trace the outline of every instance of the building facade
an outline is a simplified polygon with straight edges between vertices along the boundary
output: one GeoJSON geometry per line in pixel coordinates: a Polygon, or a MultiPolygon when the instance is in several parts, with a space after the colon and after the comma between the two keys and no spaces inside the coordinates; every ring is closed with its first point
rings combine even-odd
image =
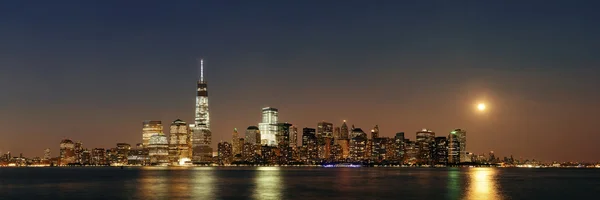
{"type": "Polygon", "coordinates": [[[261,140],[260,140],[262,145],[273,146],[277,146],[277,140],[276,136],[277,132],[278,116],[278,109],[270,107],[266,107],[262,109],[262,121],[263,122],[259,123],[259,128],[261,132],[261,140]]]}
{"type": "Polygon", "coordinates": [[[212,142],[212,133],[210,129],[210,125],[209,104],[208,98],[207,83],[204,78],[203,59],[200,59],[200,78],[197,83],[197,91],[195,109],[195,122],[192,131],[192,162],[206,162],[212,160],[212,150],[211,146],[212,142]]]}
{"type": "Polygon", "coordinates": [[[187,123],[182,120],[178,119],[171,123],[170,127],[169,144],[169,162],[174,163],[179,163],[180,160],[185,158],[189,159],[189,140],[192,140],[189,136],[189,132],[187,123]]]}
{"type": "Polygon", "coordinates": [[[161,121],[153,120],[148,120],[143,122],[142,135],[143,136],[142,141],[142,145],[146,148],[149,144],[150,139],[153,135],[162,134],[163,134],[163,128],[162,123],[161,121]]]}

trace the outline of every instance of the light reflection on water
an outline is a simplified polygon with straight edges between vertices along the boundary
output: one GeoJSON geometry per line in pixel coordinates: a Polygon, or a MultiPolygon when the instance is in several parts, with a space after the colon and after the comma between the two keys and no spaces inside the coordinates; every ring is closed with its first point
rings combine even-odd
{"type": "Polygon", "coordinates": [[[498,200],[503,199],[499,192],[498,184],[496,182],[496,170],[498,169],[492,168],[471,168],[469,171],[469,184],[466,195],[467,199],[473,199],[471,200],[479,199],[498,200]]]}
{"type": "Polygon", "coordinates": [[[281,178],[281,172],[279,167],[257,167],[257,173],[254,180],[256,185],[255,190],[253,193],[253,198],[259,200],[282,199],[282,195],[283,185],[281,178]]]}

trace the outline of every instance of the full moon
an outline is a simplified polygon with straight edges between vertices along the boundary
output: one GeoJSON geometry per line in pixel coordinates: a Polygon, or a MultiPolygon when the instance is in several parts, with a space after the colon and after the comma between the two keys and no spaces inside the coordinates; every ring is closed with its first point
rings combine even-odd
{"type": "Polygon", "coordinates": [[[482,103],[480,103],[477,105],[477,109],[480,111],[484,111],[486,109],[486,105],[482,103]]]}

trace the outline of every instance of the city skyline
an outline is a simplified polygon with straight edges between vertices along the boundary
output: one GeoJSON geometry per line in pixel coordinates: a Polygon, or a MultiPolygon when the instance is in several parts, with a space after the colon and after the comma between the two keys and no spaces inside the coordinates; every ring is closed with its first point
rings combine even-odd
{"type": "Polygon", "coordinates": [[[469,150],[475,152],[494,151],[501,155],[511,155],[548,161],[557,160],[597,161],[600,147],[594,143],[600,139],[594,120],[600,118],[598,65],[600,61],[594,50],[600,46],[596,39],[600,32],[593,19],[600,17],[594,6],[574,3],[522,3],[517,5],[491,4],[480,2],[449,2],[439,6],[423,3],[384,2],[365,6],[361,2],[331,3],[280,3],[267,1],[229,6],[214,2],[168,5],[150,2],[142,6],[130,4],[41,3],[38,7],[11,1],[0,8],[4,30],[0,35],[0,89],[3,93],[0,103],[0,151],[41,157],[47,147],[56,155],[59,140],[67,138],[90,147],[110,147],[117,143],[140,144],[140,124],[145,120],[160,120],[165,125],[177,119],[194,124],[194,92],[198,78],[196,59],[205,57],[207,78],[210,83],[210,117],[213,151],[220,140],[229,141],[233,127],[244,130],[261,122],[260,108],[268,107],[279,108],[279,122],[293,123],[300,131],[304,127],[316,128],[318,122],[326,121],[338,126],[345,120],[368,133],[372,127],[379,124],[381,136],[392,137],[398,132],[405,132],[407,138],[414,138],[413,132],[426,128],[442,134],[460,127],[468,131],[469,150]],[[485,113],[477,112],[476,107],[481,101],[487,104],[485,113]],[[565,146],[576,148],[555,148],[565,146]]]}

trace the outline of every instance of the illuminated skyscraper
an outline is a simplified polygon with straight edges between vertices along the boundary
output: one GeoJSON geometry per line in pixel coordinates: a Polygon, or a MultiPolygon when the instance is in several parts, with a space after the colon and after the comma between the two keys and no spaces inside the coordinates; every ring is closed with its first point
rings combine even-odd
{"type": "Polygon", "coordinates": [[[313,128],[303,128],[302,141],[302,152],[301,159],[312,162],[312,161],[316,161],[318,158],[318,153],[317,138],[315,132],[317,131],[313,128]]]}
{"type": "Polygon", "coordinates": [[[435,133],[432,131],[425,129],[422,130],[417,132],[416,135],[416,145],[418,149],[419,149],[417,158],[419,163],[422,164],[429,164],[429,165],[433,164],[433,152],[435,144],[435,133]]]}
{"type": "Polygon", "coordinates": [[[318,140],[319,158],[323,159],[327,159],[330,158],[331,150],[332,145],[333,147],[333,124],[331,123],[322,121],[317,124],[316,136],[318,140]]]}
{"type": "Polygon", "coordinates": [[[232,136],[232,153],[235,157],[235,155],[241,154],[242,148],[243,143],[240,143],[239,132],[238,134],[237,128],[234,128],[234,130],[232,136]]]}
{"type": "Polygon", "coordinates": [[[447,138],[445,137],[436,137],[435,140],[434,152],[433,157],[434,163],[440,165],[446,165],[448,162],[448,147],[447,138]]]}
{"type": "Polygon", "coordinates": [[[374,125],[376,126],[371,130],[371,139],[374,139],[379,137],[379,129],[378,125],[374,125]]]}
{"type": "Polygon", "coordinates": [[[405,139],[404,132],[399,132],[398,134],[397,132],[394,138],[394,143],[396,147],[396,158],[400,160],[401,161],[403,160],[405,152],[405,147],[404,143],[405,139]]]}
{"type": "Polygon", "coordinates": [[[467,141],[466,134],[466,130],[460,129],[456,129],[451,132],[451,133],[456,135],[458,139],[460,152],[459,156],[460,158],[460,162],[471,162],[471,160],[468,154],[467,147],[467,141]]]}
{"type": "Polygon", "coordinates": [[[149,144],[150,139],[153,135],[162,134],[163,134],[163,129],[162,122],[160,121],[154,121],[148,120],[143,122],[143,128],[142,132],[143,132],[142,144],[145,149],[149,144]]]}
{"type": "Polygon", "coordinates": [[[298,144],[298,128],[296,126],[292,126],[289,128],[290,136],[290,146],[294,148],[298,147],[297,142],[298,144]]]}
{"type": "Polygon", "coordinates": [[[44,150],[44,160],[50,160],[51,158],[51,152],[49,148],[48,148],[44,150]]]}
{"type": "Polygon", "coordinates": [[[172,163],[179,163],[179,160],[186,158],[189,158],[189,150],[188,141],[190,140],[189,136],[189,132],[187,123],[179,119],[173,121],[170,127],[169,154],[169,161],[172,163]]]}
{"type": "Polygon", "coordinates": [[[200,63],[200,78],[197,83],[197,92],[195,110],[195,125],[193,130],[192,141],[193,161],[197,162],[204,161],[208,161],[212,156],[212,150],[211,146],[212,140],[212,134],[210,130],[210,125],[209,108],[207,87],[207,83],[204,79],[203,70],[203,61],[201,58],[200,63]]]}
{"type": "Polygon", "coordinates": [[[82,153],[84,149],[83,148],[83,144],[80,142],[76,142],[74,145],[75,159],[75,163],[82,163],[82,158],[81,160],[82,153]]]}
{"type": "Polygon", "coordinates": [[[353,127],[352,130],[350,142],[349,149],[349,158],[353,161],[361,161],[365,159],[365,157],[367,149],[367,139],[368,141],[367,135],[362,129],[353,127]]]}
{"type": "Polygon", "coordinates": [[[346,123],[346,120],[344,120],[343,123],[340,128],[340,139],[350,139],[349,133],[349,129],[346,123]]]}
{"type": "Polygon", "coordinates": [[[158,135],[153,135],[150,139],[148,147],[147,147],[149,151],[150,163],[153,164],[161,165],[168,164],[169,162],[168,156],[169,156],[168,152],[169,146],[167,137],[163,134],[156,134],[158,135]]]}
{"type": "Polygon", "coordinates": [[[218,157],[219,164],[223,165],[230,164],[232,161],[233,156],[232,153],[232,147],[231,143],[225,142],[219,142],[218,145],[217,151],[218,153],[217,157],[218,157]]]}
{"type": "Polygon", "coordinates": [[[277,132],[278,114],[278,109],[269,107],[266,107],[262,109],[262,123],[259,123],[259,126],[261,138],[261,144],[264,145],[273,146],[277,146],[277,141],[276,136],[277,132]]]}
{"type": "Polygon", "coordinates": [[[126,165],[128,162],[128,158],[129,152],[131,149],[131,145],[126,143],[117,143],[117,163],[121,165],[126,165]]]}
{"type": "Polygon", "coordinates": [[[65,165],[69,164],[77,162],[76,161],[75,148],[74,144],[71,140],[67,139],[65,139],[61,141],[60,146],[60,150],[59,165],[65,165]]]}
{"type": "Polygon", "coordinates": [[[459,138],[456,131],[451,131],[447,138],[447,144],[448,152],[447,150],[448,158],[448,162],[449,164],[453,164],[460,163],[460,145],[459,138]]]}
{"type": "Polygon", "coordinates": [[[246,131],[245,136],[245,143],[247,143],[255,145],[260,145],[261,141],[260,142],[261,136],[261,134],[259,128],[255,126],[249,126],[246,131]]]}

